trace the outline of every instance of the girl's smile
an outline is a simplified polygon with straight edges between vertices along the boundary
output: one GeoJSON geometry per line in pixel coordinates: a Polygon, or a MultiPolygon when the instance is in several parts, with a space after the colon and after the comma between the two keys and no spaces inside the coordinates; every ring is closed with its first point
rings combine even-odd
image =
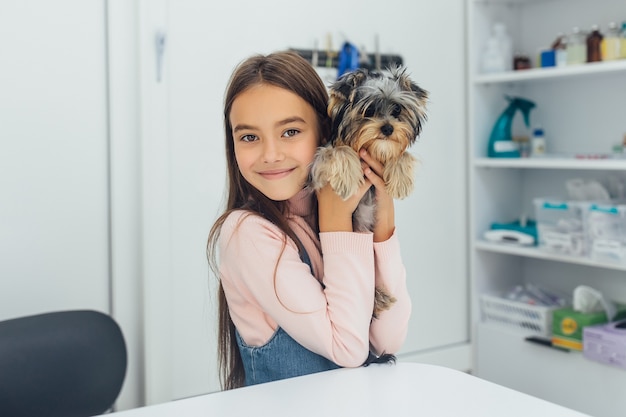
{"type": "Polygon", "coordinates": [[[275,180],[280,179],[288,175],[295,170],[293,169],[285,169],[283,170],[276,170],[259,172],[260,175],[269,180],[275,180]]]}
{"type": "Polygon", "coordinates": [[[319,143],[317,117],[313,108],[299,96],[285,89],[267,84],[261,84],[252,87],[240,94],[233,102],[230,114],[236,161],[241,174],[249,183],[271,199],[277,201],[288,200],[302,189],[308,177],[309,169],[319,143]]]}

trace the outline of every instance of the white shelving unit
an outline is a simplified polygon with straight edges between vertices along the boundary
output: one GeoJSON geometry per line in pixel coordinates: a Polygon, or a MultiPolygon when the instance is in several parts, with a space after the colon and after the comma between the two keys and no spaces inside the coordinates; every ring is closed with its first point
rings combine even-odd
{"type": "Polygon", "coordinates": [[[534,68],[529,70],[508,72],[492,74],[477,74],[474,79],[474,84],[489,84],[509,82],[516,82],[549,80],[553,78],[583,78],[588,76],[595,77],[600,74],[626,71],[626,61],[618,60],[618,61],[591,63],[580,65],[563,67],[534,68]]]}
{"type": "MultiPolygon", "coordinates": [[[[467,0],[468,58],[468,154],[470,213],[470,281],[472,305],[472,333],[475,351],[474,371],[478,376],[581,411],[597,417],[625,416],[626,410],[626,371],[587,360],[578,352],[567,353],[525,342],[523,332],[480,322],[480,294],[506,290],[517,284],[531,283],[569,294],[577,285],[586,284],[598,289],[616,301],[626,302],[626,265],[599,262],[588,258],[554,255],[537,249],[495,244],[481,238],[492,222],[509,222],[526,215],[534,219],[533,199],[539,197],[566,197],[565,182],[572,178],[605,180],[610,177],[626,178],[626,159],[576,159],[574,155],[595,155],[610,154],[613,144],[620,143],[626,131],[626,60],[557,68],[534,69],[494,74],[480,74],[480,57],[493,22],[502,22],[506,25],[516,51],[528,54],[534,60],[540,49],[548,47],[560,32],[569,33],[575,25],[586,30],[596,23],[605,29],[609,22],[626,20],[626,3],[622,0],[585,1],[581,0],[467,0]],[[538,105],[531,113],[531,124],[542,126],[546,132],[549,155],[573,155],[560,157],[501,159],[487,159],[487,142],[494,123],[507,105],[504,95],[525,97],[538,105]]],[[[520,115],[513,128],[522,128],[520,115]]]]}

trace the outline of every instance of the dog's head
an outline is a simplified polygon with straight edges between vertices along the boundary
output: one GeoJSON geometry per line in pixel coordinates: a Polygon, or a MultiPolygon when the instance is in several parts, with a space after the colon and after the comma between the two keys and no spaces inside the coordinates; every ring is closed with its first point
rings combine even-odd
{"type": "Polygon", "coordinates": [[[365,148],[372,156],[383,164],[390,160],[397,158],[413,143],[421,132],[422,126],[426,119],[426,106],[428,93],[408,78],[405,67],[392,67],[386,72],[374,72],[358,69],[344,75],[331,86],[328,113],[332,121],[331,142],[335,145],[348,145],[358,152],[360,148],[365,148]]]}

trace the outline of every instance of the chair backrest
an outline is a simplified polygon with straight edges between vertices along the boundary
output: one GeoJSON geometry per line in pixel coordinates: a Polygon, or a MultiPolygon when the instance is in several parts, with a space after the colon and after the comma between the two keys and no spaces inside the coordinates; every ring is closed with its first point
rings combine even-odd
{"type": "Polygon", "coordinates": [[[12,319],[0,322],[0,416],[23,417],[37,416],[56,417],[80,417],[100,414],[111,408],[120,393],[125,376],[127,364],[127,353],[123,335],[118,325],[110,316],[96,311],[78,310],[55,312],[12,319]]]}

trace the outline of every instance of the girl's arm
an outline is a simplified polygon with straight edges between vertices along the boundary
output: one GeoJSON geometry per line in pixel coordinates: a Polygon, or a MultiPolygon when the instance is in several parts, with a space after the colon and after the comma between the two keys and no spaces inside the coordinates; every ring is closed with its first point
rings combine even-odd
{"type": "MultiPolygon", "coordinates": [[[[276,226],[259,216],[235,211],[224,224],[220,239],[220,266],[224,288],[233,320],[242,335],[258,333],[257,327],[277,324],[300,344],[312,351],[326,357],[341,366],[351,367],[360,366],[366,359],[369,349],[369,333],[373,305],[375,272],[372,234],[362,234],[349,232],[331,232],[321,233],[321,243],[324,256],[324,267],[323,286],[311,273],[309,266],[301,261],[295,244],[289,239],[283,250],[283,234],[276,226]]],[[[245,340],[254,345],[263,344],[268,340],[254,341],[245,340]]]]}
{"type": "Polygon", "coordinates": [[[366,177],[376,188],[377,215],[373,238],[374,244],[376,276],[375,281],[376,287],[384,288],[388,294],[396,298],[396,303],[388,310],[382,312],[377,319],[373,319],[370,328],[370,339],[374,353],[379,354],[385,353],[396,354],[401,347],[406,337],[411,310],[411,302],[406,285],[406,272],[401,256],[399,242],[395,234],[395,215],[394,202],[387,192],[382,177],[383,166],[371,157],[363,148],[360,153],[363,163],[366,177]]]}

